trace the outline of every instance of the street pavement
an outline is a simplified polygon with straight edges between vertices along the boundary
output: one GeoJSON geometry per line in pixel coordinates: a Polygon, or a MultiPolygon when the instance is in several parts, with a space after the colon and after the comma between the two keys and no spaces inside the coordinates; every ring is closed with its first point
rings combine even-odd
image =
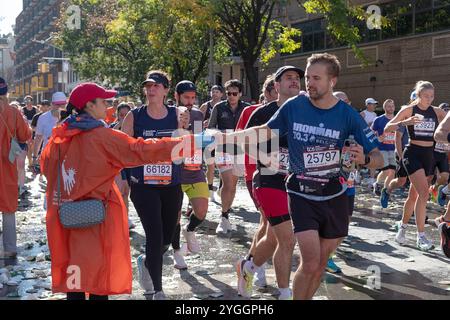
{"type": "MultiPolygon", "coordinates": [[[[406,198],[405,190],[397,191],[388,209],[381,209],[378,199],[366,187],[359,187],[355,209],[350,228],[350,234],[336,253],[335,262],[344,270],[341,275],[324,274],[322,283],[314,299],[321,300],[374,300],[417,299],[450,300],[450,262],[440,250],[437,228],[432,225],[426,225],[426,233],[433,238],[436,248],[427,254],[415,248],[415,229],[413,220],[408,228],[407,245],[402,247],[394,241],[395,233],[392,225],[400,219],[403,202],[406,198]]],[[[172,248],[164,256],[163,287],[169,299],[178,300],[241,300],[236,291],[237,280],[235,266],[238,259],[246,256],[260,219],[249,197],[244,184],[240,181],[230,220],[234,229],[225,236],[216,236],[215,231],[221,212],[219,203],[211,203],[207,218],[196,234],[203,249],[200,255],[186,256],[188,270],[180,271],[173,267],[172,248]]],[[[46,239],[44,201],[45,186],[38,178],[27,173],[30,194],[20,201],[17,219],[19,255],[17,260],[0,260],[0,300],[58,300],[66,298],[64,294],[51,294],[50,257],[46,239]]],[[[130,232],[133,273],[133,295],[114,296],[110,299],[128,300],[142,300],[146,299],[137,281],[136,258],[144,252],[145,234],[131,203],[131,218],[137,227],[130,232]]],[[[255,290],[252,299],[275,300],[277,292],[273,266],[270,260],[267,267],[268,288],[255,290]]],[[[430,221],[444,212],[444,208],[429,202],[428,213],[430,221]]],[[[298,265],[298,247],[295,247],[291,280],[298,265]]],[[[188,220],[183,216],[183,225],[188,220]]],[[[185,198],[184,211],[187,205],[185,198]]]]}

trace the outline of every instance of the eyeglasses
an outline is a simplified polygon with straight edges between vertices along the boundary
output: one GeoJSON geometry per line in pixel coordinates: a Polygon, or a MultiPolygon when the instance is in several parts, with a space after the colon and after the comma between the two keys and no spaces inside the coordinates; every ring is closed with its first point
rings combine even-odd
{"type": "Polygon", "coordinates": [[[239,94],[239,92],[227,92],[228,97],[229,96],[232,96],[237,97],[239,94]]]}

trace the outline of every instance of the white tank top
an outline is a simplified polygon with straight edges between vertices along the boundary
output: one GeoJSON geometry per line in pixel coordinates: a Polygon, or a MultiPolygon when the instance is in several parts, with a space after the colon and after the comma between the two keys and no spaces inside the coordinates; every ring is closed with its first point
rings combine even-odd
{"type": "Polygon", "coordinates": [[[366,110],[363,111],[364,115],[364,118],[369,127],[371,127],[373,123],[377,116],[378,115],[374,112],[370,112],[366,110]]]}

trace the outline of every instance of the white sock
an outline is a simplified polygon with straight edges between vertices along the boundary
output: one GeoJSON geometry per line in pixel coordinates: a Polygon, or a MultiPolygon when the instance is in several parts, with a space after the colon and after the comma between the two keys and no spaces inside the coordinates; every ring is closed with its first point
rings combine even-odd
{"type": "Polygon", "coordinates": [[[254,274],[258,271],[259,267],[254,264],[252,259],[251,261],[247,261],[244,265],[244,267],[245,271],[250,272],[248,273],[254,274]]]}
{"type": "Polygon", "coordinates": [[[282,299],[287,299],[291,297],[292,295],[290,288],[280,288],[278,289],[280,294],[279,298],[282,299]]]}
{"type": "Polygon", "coordinates": [[[419,232],[418,234],[418,238],[425,238],[426,237],[424,232],[419,232]]]}

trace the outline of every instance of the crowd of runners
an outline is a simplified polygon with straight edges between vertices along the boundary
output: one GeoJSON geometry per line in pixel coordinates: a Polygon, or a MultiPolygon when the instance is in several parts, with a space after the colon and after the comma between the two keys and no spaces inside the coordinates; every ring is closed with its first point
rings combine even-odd
{"type": "MultiPolygon", "coordinates": [[[[137,258],[138,280],[146,295],[155,300],[164,300],[163,255],[173,249],[174,267],[181,270],[189,268],[185,260],[186,254],[201,254],[203,250],[195,232],[207,218],[210,202],[220,202],[222,213],[215,232],[219,235],[229,233],[233,228],[230,219],[239,178],[245,180],[249,196],[260,215],[260,223],[247,255],[236,263],[239,296],[251,298],[254,286],[266,287],[265,264],[272,259],[280,300],[312,299],[318,288],[324,272],[341,273],[332,256],[347,234],[355,202],[356,185],[361,183],[361,171],[371,176],[366,181],[383,208],[387,208],[395,188],[408,187],[409,191],[394,240],[403,246],[406,242],[406,230],[411,217],[415,216],[417,232],[416,247],[423,251],[433,250],[434,245],[425,231],[427,201],[435,201],[444,208],[449,194],[450,106],[444,102],[434,108],[434,85],[420,80],[405,101],[386,100],[382,105],[383,115],[377,116],[381,104],[371,97],[365,101],[366,109],[359,113],[344,92],[337,91],[341,67],[337,58],[329,54],[313,54],[304,66],[283,66],[264,81],[259,103],[251,105],[242,100],[243,84],[236,79],[210,88],[211,100],[200,105],[195,83],[185,80],[173,86],[174,100],[169,101],[171,86],[170,75],[158,69],[148,72],[142,84],[144,104],[115,99],[117,92],[105,89],[93,83],[84,83],[76,87],[68,98],[63,92],[55,92],[50,102],[45,100],[34,106],[33,96],[26,96],[23,104],[8,99],[8,85],[0,77],[0,210],[2,216],[3,258],[18,256],[15,215],[19,199],[27,196],[25,173],[28,169],[47,185],[45,206],[48,241],[52,260],[52,291],[67,293],[67,298],[73,300],[96,299],[107,299],[111,295],[131,293],[132,276],[129,229],[136,228],[128,217],[129,205],[134,205],[145,232],[145,253],[137,258]],[[102,220],[81,229],[65,226],[61,213],[71,203],[92,211],[90,200],[98,200],[106,214],[102,220]],[[82,271],[78,287],[70,286],[68,268],[75,265],[82,271]],[[291,266],[296,243],[299,249],[299,266],[291,280],[291,266]],[[188,199],[187,224],[181,225],[183,197],[188,199]],[[303,78],[307,88],[300,87],[303,78]]],[[[446,211],[434,221],[440,233],[442,250],[449,257],[450,205],[446,211]]]]}

